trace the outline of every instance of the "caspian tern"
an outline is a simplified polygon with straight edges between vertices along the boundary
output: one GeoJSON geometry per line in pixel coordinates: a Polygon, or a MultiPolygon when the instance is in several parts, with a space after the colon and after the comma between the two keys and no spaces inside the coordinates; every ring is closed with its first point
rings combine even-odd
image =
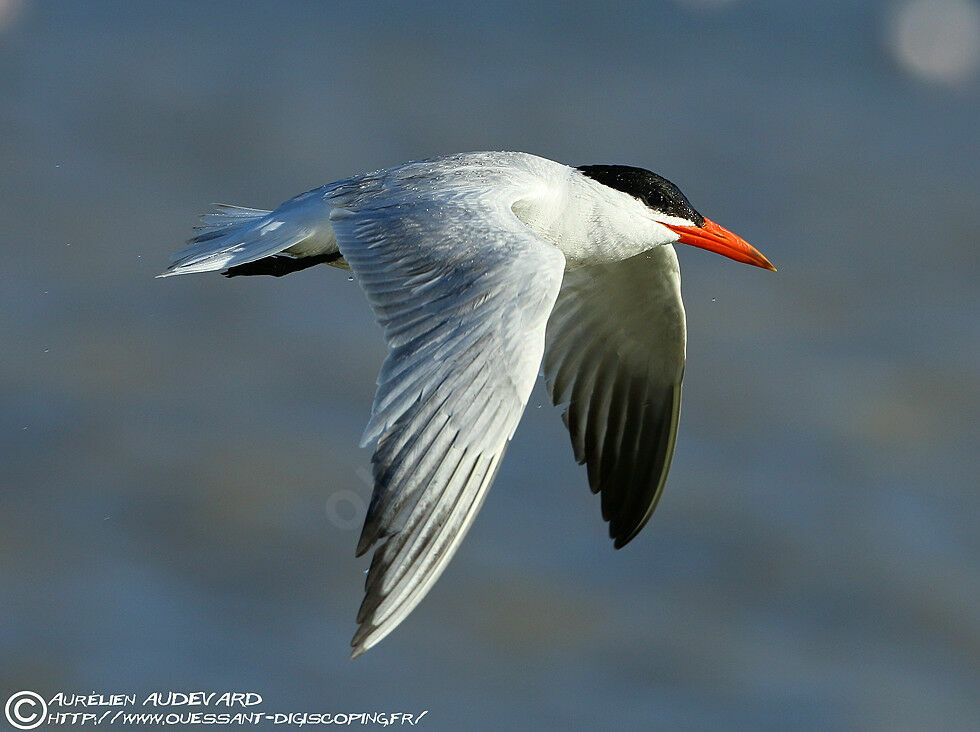
{"type": "Polygon", "coordinates": [[[266,274],[280,276],[321,262],[352,270],[383,328],[388,349],[362,446],[373,442],[374,491],[357,548],[358,557],[379,541],[368,574],[351,656],[361,655],[393,630],[421,600],[447,565],[474,520],[522,414],[542,363],[551,400],[562,407],[577,462],[586,464],[591,490],[601,494],[601,509],[617,549],[629,542],[648,521],[662,493],[675,445],[686,349],[686,328],[674,242],[689,244],[759,267],[774,269],[765,257],[743,239],[699,214],[675,185],[647,169],[615,165],[568,166],[519,152],[476,152],[413,162],[332,183],[292,198],[272,211],[221,205],[204,217],[198,233],[161,276],[220,270],[228,276],[266,274]]]}

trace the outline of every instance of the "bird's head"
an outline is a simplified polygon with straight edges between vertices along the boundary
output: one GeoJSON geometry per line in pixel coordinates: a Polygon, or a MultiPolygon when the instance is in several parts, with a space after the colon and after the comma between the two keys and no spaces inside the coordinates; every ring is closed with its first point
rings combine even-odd
{"type": "Polygon", "coordinates": [[[675,236],[674,241],[702,248],[741,262],[775,271],[775,267],[754,247],[737,235],[698,213],[676,185],[656,173],[641,168],[619,165],[590,165],[577,168],[581,173],[604,185],[632,196],[644,204],[657,224],[670,230],[675,236]]]}

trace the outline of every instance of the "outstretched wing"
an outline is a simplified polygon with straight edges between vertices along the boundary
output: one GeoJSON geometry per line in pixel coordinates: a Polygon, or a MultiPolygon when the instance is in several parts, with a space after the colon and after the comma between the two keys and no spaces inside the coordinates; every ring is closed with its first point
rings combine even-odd
{"type": "Polygon", "coordinates": [[[339,247],[383,326],[389,352],[378,377],[378,388],[363,444],[377,439],[373,460],[375,488],[357,551],[360,556],[379,540],[366,581],[366,594],[357,617],[360,626],[352,641],[354,658],[386,636],[419,602],[444,569],[474,519],[520,417],[540,367],[547,320],[560,286],[564,267],[564,255],[523,226],[502,197],[454,191],[443,200],[386,197],[384,207],[343,208],[342,199],[330,217],[339,247]]]}
{"type": "Polygon", "coordinates": [[[616,549],[628,543],[648,521],[662,493],[674,449],[679,414],[686,345],[685,317],[680,292],[679,268],[672,246],[662,246],[620,262],[579,267],[567,272],[548,325],[544,367],[549,392],[555,405],[567,405],[562,417],[570,433],[576,461],[587,464],[591,490],[601,494],[602,517],[607,521],[616,549]]]}

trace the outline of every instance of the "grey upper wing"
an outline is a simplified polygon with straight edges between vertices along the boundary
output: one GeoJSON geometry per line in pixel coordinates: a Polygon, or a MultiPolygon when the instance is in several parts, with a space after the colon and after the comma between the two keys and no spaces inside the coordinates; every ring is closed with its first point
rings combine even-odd
{"type": "Polygon", "coordinates": [[[602,514],[618,549],[631,540],[647,522],[662,494],[674,449],[679,414],[686,345],[685,317],[680,292],[680,279],[676,256],[671,246],[661,246],[632,258],[614,263],[585,266],[568,270],[548,325],[544,369],[553,403],[566,406],[563,417],[571,438],[576,461],[587,464],[590,489],[601,494],[602,514]]]}
{"type": "Polygon", "coordinates": [[[389,633],[418,603],[443,570],[474,519],[520,417],[540,367],[546,324],[563,277],[564,257],[557,249],[537,238],[515,218],[507,201],[456,192],[445,199],[385,199],[386,206],[372,208],[369,203],[335,209],[330,218],[339,246],[383,326],[389,352],[379,374],[376,397],[363,442],[378,441],[372,458],[375,486],[357,553],[362,554],[379,540],[366,581],[366,594],[357,617],[359,628],[352,641],[356,657],[389,633]]]}

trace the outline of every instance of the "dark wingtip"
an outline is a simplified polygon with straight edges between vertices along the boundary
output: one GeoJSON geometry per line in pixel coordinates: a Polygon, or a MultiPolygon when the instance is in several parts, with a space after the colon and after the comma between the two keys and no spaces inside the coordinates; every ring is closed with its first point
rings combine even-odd
{"type": "Polygon", "coordinates": [[[659,500],[655,500],[653,504],[638,522],[635,518],[628,522],[619,517],[615,517],[610,521],[609,528],[609,534],[614,542],[614,549],[618,550],[623,548],[639,535],[642,530],[648,523],[659,500]]]}
{"type": "Polygon", "coordinates": [[[373,545],[373,541],[362,535],[359,541],[355,551],[355,557],[360,557],[364,555],[371,547],[373,545]]]}
{"type": "Polygon", "coordinates": [[[639,531],[635,530],[625,534],[613,535],[614,542],[613,545],[615,550],[620,550],[633,540],[639,531]]]}
{"type": "Polygon", "coordinates": [[[610,536],[614,541],[614,549],[618,550],[624,547],[635,539],[646,525],[650,518],[656,505],[654,502],[654,505],[642,520],[636,523],[626,526],[612,522],[610,524],[610,536]]]}
{"type": "Polygon", "coordinates": [[[358,542],[355,552],[355,556],[359,557],[365,554],[373,545],[378,538],[377,527],[376,522],[371,520],[371,512],[369,508],[368,515],[365,520],[358,542]]]}
{"type": "Polygon", "coordinates": [[[352,650],[350,658],[355,659],[367,652],[374,644],[366,645],[369,636],[376,628],[362,621],[358,621],[360,624],[351,641],[352,650]]]}

